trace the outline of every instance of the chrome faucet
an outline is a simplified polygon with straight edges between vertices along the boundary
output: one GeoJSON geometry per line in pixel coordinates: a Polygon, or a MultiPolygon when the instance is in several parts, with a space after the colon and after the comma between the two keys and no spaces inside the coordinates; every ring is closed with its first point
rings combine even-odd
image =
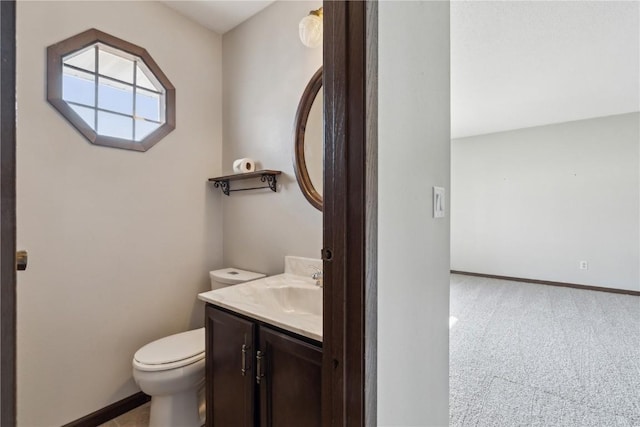
{"type": "Polygon", "coordinates": [[[316,281],[316,285],[321,288],[323,288],[323,273],[321,272],[314,272],[311,277],[312,277],[312,279],[316,281]]]}
{"type": "Polygon", "coordinates": [[[315,285],[323,289],[323,271],[313,266],[308,266],[311,268],[315,270],[317,270],[311,275],[311,279],[316,281],[315,285]]]}

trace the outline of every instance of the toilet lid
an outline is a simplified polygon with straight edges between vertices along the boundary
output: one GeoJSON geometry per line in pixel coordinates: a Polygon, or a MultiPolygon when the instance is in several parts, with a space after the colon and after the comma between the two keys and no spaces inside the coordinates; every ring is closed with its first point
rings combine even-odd
{"type": "Polygon", "coordinates": [[[137,362],[147,365],[160,365],[172,363],[191,358],[205,352],[205,331],[203,327],[199,329],[193,330],[169,336],[152,342],[142,347],[135,353],[134,358],[137,362]]]}

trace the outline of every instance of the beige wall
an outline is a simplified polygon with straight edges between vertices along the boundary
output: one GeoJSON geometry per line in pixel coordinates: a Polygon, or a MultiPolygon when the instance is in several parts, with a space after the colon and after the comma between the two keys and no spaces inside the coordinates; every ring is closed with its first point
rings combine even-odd
{"type": "Polygon", "coordinates": [[[640,113],[625,114],[535,127],[452,140],[452,213],[451,266],[454,270],[640,291],[640,174],[639,169],[640,113]],[[588,261],[588,270],[578,269],[581,260],[588,261]]]}
{"type": "Polygon", "coordinates": [[[319,258],[322,241],[322,213],[311,206],[303,196],[296,182],[293,167],[293,126],[298,103],[307,83],[322,63],[322,48],[310,49],[302,45],[298,37],[298,22],[308,11],[321,5],[320,1],[303,2],[284,1],[275,3],[223,36],[224,132],[222,171],[230,173],[233,160],[242,157],[257,159],[260,168],[282,170],[277,193],[264,190],[233,193],[224,199],[224,264],[270,274],[282,272],[285,254],[319,258]]]}
{"type": "Polygon", "coordinates": [[[378,425],[383,426],[448,426],[449,213],[445,218],[433,219],[432,214],[432,186],[441,186],[449,192],[450,173],[449,2],[442,1],[410,2],[379,2],[379,126],[378,309],[378,425]]]}
{"type": "Polygon", "coordinates": [[[221,38],[156,2],[22,2],[18,3],[18,84],[17,173],[18,189],[18,246],[29,250],[30,266],[18,279],[18,417],[20,426],[52,426],[69,422],[138,391],[131,377],[131,358],[141,345],[157,338],[202,325],[202,306],[196,303],[196,293],[208,289],[208,271],[222,265],[220,194],[206,185],[206,179],[221,172],[222,133],[221,112],[221,38]],[[92,146],[45,101],[45,47],[92,27],[145,47],[177,88],[177,129],[145,153],[92,146]]]}

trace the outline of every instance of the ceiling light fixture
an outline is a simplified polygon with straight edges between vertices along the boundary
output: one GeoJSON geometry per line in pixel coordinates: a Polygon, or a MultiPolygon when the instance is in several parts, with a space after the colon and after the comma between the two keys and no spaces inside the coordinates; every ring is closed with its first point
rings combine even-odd
{"type": "Polygon", "coordinates": [[[323,9],[321,6],[319,9],[310,11],[308,15],[301,19],[299,26],[299,35],[302,42],[306,47],[314,48],[320,45],[323,39],[323,9]]]}

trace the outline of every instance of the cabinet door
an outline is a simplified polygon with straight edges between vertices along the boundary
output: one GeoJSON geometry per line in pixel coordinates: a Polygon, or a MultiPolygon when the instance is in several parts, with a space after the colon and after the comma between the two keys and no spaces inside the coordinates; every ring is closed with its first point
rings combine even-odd
{"type": "Polygon", "coordinates": [[[266,327],[260,327],[259,334],[259,362],[260,390],[260,427],[308,427],[321,426],[321,376],[322,350],[318,347],[297,339],[272,330],[266,327]]]}
{"type": "Polygon", "coordinates": [[[212,306],[207,306],[206,311],[206,427],[253,427],[255,422],[255,371],[254,367],[255,355],[255,327],[253,323],[224,312],[212,306]]]}

